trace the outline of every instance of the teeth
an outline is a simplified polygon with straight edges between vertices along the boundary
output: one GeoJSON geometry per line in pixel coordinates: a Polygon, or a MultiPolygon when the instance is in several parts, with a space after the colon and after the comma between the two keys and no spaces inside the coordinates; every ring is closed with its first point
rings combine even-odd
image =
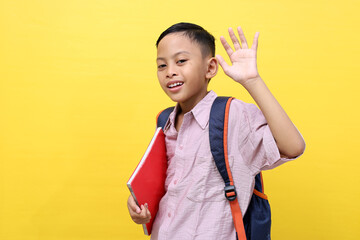
{"type": "Polygon", "coordinates": [[[183,83],[177,82],[179,83],[174,83],[169,85],[169,88],[171,88],[181,85],[183,85],[183,83]]]}

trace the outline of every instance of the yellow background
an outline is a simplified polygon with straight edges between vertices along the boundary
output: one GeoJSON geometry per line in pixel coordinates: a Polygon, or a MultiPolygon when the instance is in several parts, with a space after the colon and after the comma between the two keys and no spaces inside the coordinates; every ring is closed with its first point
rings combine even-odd
{"type": "MultiPolygon", "coordinates": [[[[155,41],[160,33],[175,22],[188,21],[202,25],[217,38],[218,53],[225,55],[218,39],[221,34],[227,36],[227,28],[241,25],[250,43],[256,31],[260,31],[258,58],[258,66],[260,74],[304,136],[307,144],[306,152],[300,159],[265,173],[265,189],[270,198],[273,217],[272,236],[274,240],[319,239],[360,239],[359,118],[359,61],[360,49],[359,16],[360,5],[358,0],[331,1],[327,0],[281,1],[203,1],[185,0],[181,1],[65,0],[42,1],[38,0],[0,0],[0,240],[148,239],[142,232],[142,228],[132,222],[127,212],[126,201],[129,194],[126,182],[140,159],[154,131],[155,117],[158,111],[173,104],[162,91],[157,81],[155,60],[156,54],[155,41]]],[[[243,88],[226,77],[221,70],[209,85],[220,95],[231,95],[248,102],[252,100],[243,88]]]]}

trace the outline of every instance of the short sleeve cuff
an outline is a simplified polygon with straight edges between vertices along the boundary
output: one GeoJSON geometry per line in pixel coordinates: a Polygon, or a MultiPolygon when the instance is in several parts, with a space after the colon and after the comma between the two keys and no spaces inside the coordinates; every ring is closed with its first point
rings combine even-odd
{"type": "Polygon", "coordinates": [[[293,158],[281,157],[280,153],[275,140],[270,130],[269,126],[266,126],[266,129],[264,130],[263,141],[264,146],[266,154],[266,161],[264,165],[260,170],[267,170],[272,169],[279,166],[284,163],[294,160],[301,156],[302,154],[298,156],[293,158]]]}

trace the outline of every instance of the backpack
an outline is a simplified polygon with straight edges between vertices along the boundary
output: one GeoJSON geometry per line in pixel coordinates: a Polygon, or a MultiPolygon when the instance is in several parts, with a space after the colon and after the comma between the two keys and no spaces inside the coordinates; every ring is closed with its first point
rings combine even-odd
{"type": "MultiPolygon", "coordinates": [[[[236,239],[245,240],[270,240],[271,217],[270,206],[267,197],[264,193],[262,176],[261,172],[255,176],[255,184],[252,196],[247,210],[245,216],[242,216],[239,204],[237,200],[237,195],[228,161],[227,144],[228,120],[230,105],[233,98],[229,97],[217,97],[213,103],[211,109],[209,121],[209,134],[210,146],[213,157],[218,170],[224,181],[225,185],[224,190],[225,196],[229,202],[231,209],[236,232],[236,239]]],[[[175,107],[170,107],[159,113],[157,117],[157,126],[163,128],[164,128],[168,118],[175,107]]]]}

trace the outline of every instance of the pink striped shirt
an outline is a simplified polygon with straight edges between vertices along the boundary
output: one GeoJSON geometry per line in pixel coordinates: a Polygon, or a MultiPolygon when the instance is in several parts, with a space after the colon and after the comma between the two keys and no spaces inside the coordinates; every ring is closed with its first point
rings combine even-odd
{"type": "MultiPolygon", "coordinates": [[[[209,137],[209,118],[211,106],[217,95],[211,90],[192,110],[184,115],[183,122],[178,133],[175,128],[175,115],[178,105],[171,114],[165,128],[167,155],[169,164],[165,186],[167,192],[160,202],[159,211],[154,222],[151,239],[156,240],[205,240],[227,240],[236,239],[230,206],[224,195],[224,183],[216,167],[210,150],[209,137]]],[[[259,171],[273,168],[289,160],[281,158],[276,144],[270,130],[262,113],[254,104],[248,104],[236,99],[231,102],[229,117],[228,147],[229,153],[229,161],[238,195],[238,199],[242,213],[245,214],[252,195],[254,184],[254,177],[259,171]]]]}

